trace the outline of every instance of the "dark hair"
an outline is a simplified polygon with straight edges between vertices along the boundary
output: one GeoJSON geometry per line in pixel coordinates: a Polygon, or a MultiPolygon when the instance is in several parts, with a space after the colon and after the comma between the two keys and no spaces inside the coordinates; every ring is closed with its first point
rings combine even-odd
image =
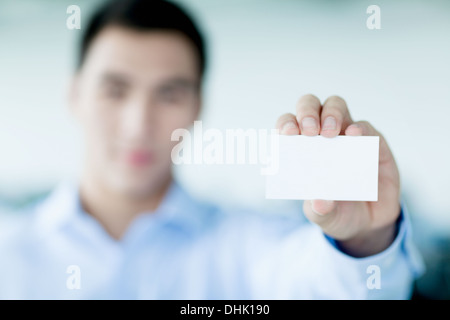
{"type": "Polygon", "coordinates": [[[184,35],[189,39],[196,49],[198,54],[200,70],[200,76],[203,76],[206,66],[206,62],[205,41],[200,31],[186,11],[179,6],[167,1],[161,0],[113,0],[107,2],[97,10],[91,18],[82,37],[77,67],[81,68],[85,59],[86,53],[90,45],[95,37],[101,30],[110,25],[117,25],[145,31],[160,30],[178,31],[184,35]]]}

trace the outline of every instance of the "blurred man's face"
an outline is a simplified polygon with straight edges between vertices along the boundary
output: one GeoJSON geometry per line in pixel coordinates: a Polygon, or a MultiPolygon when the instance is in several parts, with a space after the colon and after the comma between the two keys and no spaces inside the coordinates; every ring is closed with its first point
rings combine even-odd
{"type": "Polygon", "coordinates": [[[198,115],[200,103],[198,62],[194,47],[184,35],[168,31],[137,31],[117,26],[106,27],[95,39],[90,46],[83,66],[74,83],[71,99],[71,103],[75,113],[83,125],[87,149],[86,157],[89,175],[93,175],[108,187],[134,197],[143,197],[157,190],[167,181],[171,172],[171,150],[177,142],[171,142],[171,134],[174,129],[189,127],[198,115]]]}

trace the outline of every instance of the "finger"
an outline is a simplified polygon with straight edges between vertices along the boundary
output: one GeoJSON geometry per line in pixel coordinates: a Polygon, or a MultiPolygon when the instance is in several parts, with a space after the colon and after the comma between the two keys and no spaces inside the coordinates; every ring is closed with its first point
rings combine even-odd
{"type": "Polygon", "coordinates": [[[323,229],[327,229],[329,223],[333,220],[337,206],[337,202],[329,200],[309,200],[304,202],[304,212],[306,217],[312,222],[318,225],[323,229]]]}
{"type": "Polygon", "coordinates": [[[365,121],[357,121],[348,126],[344,133],[347,135],[355,135],[374,136],[380,136],[380,134],[369,122],[365,121]]]}
{"type": "Polygon", "coordinates": [[[350,125],[345,129],[345,135],[352,136],[362,136],[363,134],[363,129],[358,123],[354,123],[350,125]]]}
{"type": "Polygon", "coordinates": [[[276,129],[280,129],[280,134],[291,135],[298,135],[299,133],[299,128],[296,117],[292,114],[290,113],[286,113],[278,118],[276,125],[276,129]]]}
{"type": "Polygon", "coordinates": [[[360,121],[353,124],[346,129],[346,134],[353,135],[355,132],[360,131],[359,135],[370,136],[379,136],[379,169],[378,173],[379,177],[378,192],[378,201],[372,205],[375,207],[383,208],[377,218],[375,223],[379,226],[385,226],[394,223],[394,220],[398,218],[398,214],[389,214],[393,212],[396,213],[400,213],[400,175],[393,155],[383,135],[379,132],[367,121],[360,121]]]}
{"type": "Polygon", "coordinates": [[[320,130],[320,113],[321,107],[320,100],[313,95],[309,94],[300,98],[296,106],[296,116],[300,129],[300,133],[305,135],[312,136],[318,135],[320,130]]]}
{"type": "Polygon", "coordinates": [[[339,135],[340,133],[344,133],[345,129],[353,122],[350,115],[346,102],[341,98],[337,96],[330,96],[324,103],[322,108],[321,117],[321,129],[320,134],[326,137],[333,137],[339,135]]]}
{"type": "Polygon", "coordinates": [[[351,136],[380,136],[380,145],[379,162],[382,163],[393,160],[393,156],[383,135],[374,128],[369,122],[365,121],[359,121],[352,124],[345,129],[345,134],[351,136]]]}

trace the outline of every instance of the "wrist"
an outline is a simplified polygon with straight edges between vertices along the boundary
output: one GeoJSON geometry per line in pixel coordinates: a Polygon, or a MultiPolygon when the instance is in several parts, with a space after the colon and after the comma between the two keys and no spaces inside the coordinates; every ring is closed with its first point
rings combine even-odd
{"type": "Polygon", "coordinates": [[[387,249],[393,242],[397,236],[399,223],[402,216],[402,211],[399,204],[398,207],[395,211],[397,212],[395,221],[389,224],[363,230],[353,237],[348,239],[335,239],[335,243],[340,250],[353,257],[365,257],[379,253],[387,249]]]}
{"type": "Polygon", "coordinates": [[[390,246],[394,240],[397,233],[396,223],[394,223],[387,226],[362,232],[358,235],[350,239],[342,240],[336,240],[336,243],[340,250],[351,256],[356,257],[364,257],[376,254],[382,252],[390,246]]]}

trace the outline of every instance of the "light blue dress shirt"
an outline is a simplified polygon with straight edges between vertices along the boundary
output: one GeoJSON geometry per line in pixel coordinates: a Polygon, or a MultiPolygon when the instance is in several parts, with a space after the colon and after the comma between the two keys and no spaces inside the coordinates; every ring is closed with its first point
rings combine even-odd
{"type": "Polygon", "coordinates": [[[340,251],[322,232],[318,227],[301,219],[264,215],[243,211],[230,213],[192,198],[180,185],[174,182],[157,210],[139,215],[132,223],[120,242],[111,238],[97,221],[82,210],[76,184],[62,184],[48,197],[27,213],[4,214],[0,220],[0,299],[28,299],[400,299],[409,298],[413,279],[423,271],[421,259],[411,241],[409,223],[404,208],[395,241],[389,248],[378,254],[363,258],[353,258],[340,251]]]}

